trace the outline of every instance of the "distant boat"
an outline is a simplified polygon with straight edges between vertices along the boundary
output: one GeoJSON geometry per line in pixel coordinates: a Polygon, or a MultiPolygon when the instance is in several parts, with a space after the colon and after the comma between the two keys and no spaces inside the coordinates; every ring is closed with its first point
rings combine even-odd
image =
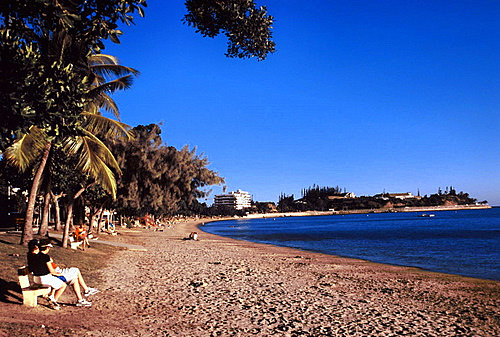
{"type": "Polygon", "coordinates": [[[423,213],[425,214],[420,214],[419,217],[433,217],[436,215],[434,214],[427,214],[423,213]]]}

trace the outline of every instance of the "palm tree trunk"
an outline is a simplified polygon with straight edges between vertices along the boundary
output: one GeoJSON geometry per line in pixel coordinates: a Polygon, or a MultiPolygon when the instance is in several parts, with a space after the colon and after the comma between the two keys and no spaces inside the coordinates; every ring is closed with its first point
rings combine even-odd
{"type": "Polygon", "coordinates": [[[49,212],[50,208],[51,195],[50,190],[47,190],[44,197],[44,204],[42,216],[42,220],[40,224],[38,235],[43,236],[47,236],[48,232],[49,212]]]}
{"type": "Polygon", "coordinates": [[[25,221],[23,228],[21,240],[20,244],[27,246],[28,242],[33,239],[33,218],[36,199],[39,186],[43,172],[46,166],[47,161],[49,156],[52,143],[50,142],[45,145],[45,148],[43,154],[42,159],[38,167],[34,178],[32,184],[28,200],[25,221]]]}
{"type": "Polygon", "coordinates": [[[69,229],[71,225],[72,221],[73,205],[74,201],[72,200],[71,200],[67,208],[67,216],[63,232],[62,245],[63,248],[66,248],[68,246],[69,234],[69,229]]]}
{"type": "Polygon", "coordinates": [[[60,231],[61,229],[61,225],[60,210],[59,199],[65,194],[61,193],[59,195],[55,195],[52,193],[51,192],[51,196],[54,203],[55,211],[55,231],[60,231]]]}

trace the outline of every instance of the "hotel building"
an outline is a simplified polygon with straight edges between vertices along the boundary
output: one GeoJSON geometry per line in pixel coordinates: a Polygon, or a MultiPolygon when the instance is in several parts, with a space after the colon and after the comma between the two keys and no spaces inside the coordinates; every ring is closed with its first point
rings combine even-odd
{"type": "Polygon", "coordinates": [[[228,194],[215,195],[214,204],[216,206],[228,206],[233,208],[239,210],[251,207],[251,196],[248,192],[237,189],[239,190],[233,192],[229,192],[228,194]]]}

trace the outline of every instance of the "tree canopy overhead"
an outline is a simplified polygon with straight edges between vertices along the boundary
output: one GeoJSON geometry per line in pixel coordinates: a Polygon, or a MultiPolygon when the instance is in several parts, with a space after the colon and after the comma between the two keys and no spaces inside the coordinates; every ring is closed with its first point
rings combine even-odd
{"type": "MultiPolygon", "coordinates": [[[[95,172],[94,180],[114,193],[112,174],[121,171],[114,157],[99,137],[97,130],[111,123],[100,114],[101,109],[117,113],[118,108],[107,94],[129,86],[131,76],[137,73],[134,69],[125,67],[109,67],[110,64],[95,62],[100,57],[106,57],[100,53],[107,39],[118,44],[121,33],[118,24],[132,24],[136,15],[144,16],[146,0],[1,0],[0,5],[0,114],[3,120],[0,126],[0,153],[11,158],[23,159],[17,162],[30,162],[29,168],[36,167],[28,204],[22,241],[26,244],[29,237],[24,233],[32,233],[31,222],[38,189],[52,146],[61,147],[72,155],[84,148],[88,149],[78,163],[83,169],[82,173],[95,172]],[[120,78],[107,82],[102,75],[109,71],[120,78]],[[38,134],[40,142],[32,142],[38,134]],[[110,178],[98,182],[98,177],[110,178]],[[24,151],[29,147],[35,151],[24,151]],[[107,165],[93,165],[99,162],[107,165]]],[[[256,57],[261,60],[274,50],[274,43],[271,38],[272,17],[268,15],[264,7],[257,8],[253,0],[220,1],[206,0],[185,1],[188,13],[183,20],[205,36],[213,37],[222,32],[229,38],[227,57],[256,57]]],[[[194,151],[186,148],[179,151],[170,147],[162,147],[154,154],[165,160],[155,162],[170,174],[169,196],[177,208],[205,194],[198,188],[207,185],[220,183],[223,179],[205,167],[208,163],[205,158],[195,155],[194,151]],[[169,161],[176,164],[166,168],[169,161]]],[[[162,214],[173,210],[164,208],[165,203],[153,209],[162,214]]],[[[115,122],[116,130],[126,131],[128,126],[115,122]]],[[[113,137],[112,132],[105,132],[106,138],[113,137]]],[[[156,207],[153,199],[151,207],[156,207]]]]}
{"type": "Polygon", "coordinates": [[[93,83],[92,74],[88,60],[90,55],[97,53],[104,47],[103,41],[109,38],[116,43],[121,32],[117,28],[120,22],[128,24],[133,23],[134,13],[141,15],[146,4],[144,0],[5,0],[0,3],[0,107],[4,122],[0,128],[0,151],[5,150],[15,139],[28,132],[31,126],[35,126],[46,131],[50,137],[73,135],[80,129],[79,115],[94,97],[89,94],[93,83]]]}
{"type": "Polygon", "coordinates": [[[225,56],[243,58],[256,57],[260,60],[264,60],[268,54],[275,51],[275,43],[271,40],[272,36],[271,30],[273,21],[273,17],[268,14],[265,6],[257,7],[254,0],[189,0],[185,2],[188,13],[184,16],[184,21],[195,28],[197,32],[207,37],[214,37],[224,32],[228,39],[228,48],[225,56]]]}

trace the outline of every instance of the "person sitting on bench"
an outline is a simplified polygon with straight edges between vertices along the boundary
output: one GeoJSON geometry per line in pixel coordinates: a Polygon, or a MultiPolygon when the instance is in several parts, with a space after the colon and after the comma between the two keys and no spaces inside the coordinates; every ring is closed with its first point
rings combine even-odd
{"type": "MultiPolygon", "coordinates": [[[[81,290],[81,286],[85,292],[85,296],[93,295],[99,292],[97,289],[88,287],[84,281],[84,280],[79,269],[75,267],[71,268],[64,268],[64,269],[57,267],[57,266],[49,256],[49,262],[47,263],[52,274],[64,282],[72,286],[77,298],[76,306],[81,306],[88,307],[93,304],[82,297],[81,290]]],[[[49,240],[42,240],[39,247],[40,249],[40,255],[44,255],[48,256],[49,251],[52,246],[49,240]]]]}
{"type": "Polygon", "coordinates": [[[86,247],[90,247],[87,234],[87,231],[84,225],[82,224],[80,224],[76,229],[74,233],[75,240],[78,242],[82,241],[82,248],[84,251],[86,247]]]}
{"type": "Polygon", "coordinates": [[[59,267],[52,261],[52,266],[55,271],[62,275],[57,277],[66,282],[67,284],[72,285],[75,292],[78,300],[82,299],[81,294],[81,290],[83,288],[84,296],[88,296],[96,294],[100,292],[98,289],[87,286],[84,280],[80,270],[76,267],[64,268],[59,267]]]}
{"type": "Polygon", "coordinates": [[[29,270],[34,274],[34,282],[46,286],[50,287],[53,289],[49,298],[49,304],[52,309],[59,310],[61,309],[57,302],[59,298],[66,289],[66,283],[52,274],[49,267],[50,257],[45,254],[40,254],[40,241],[35,239],[28,242],[28,248],[27,261],[29,270]]]}

